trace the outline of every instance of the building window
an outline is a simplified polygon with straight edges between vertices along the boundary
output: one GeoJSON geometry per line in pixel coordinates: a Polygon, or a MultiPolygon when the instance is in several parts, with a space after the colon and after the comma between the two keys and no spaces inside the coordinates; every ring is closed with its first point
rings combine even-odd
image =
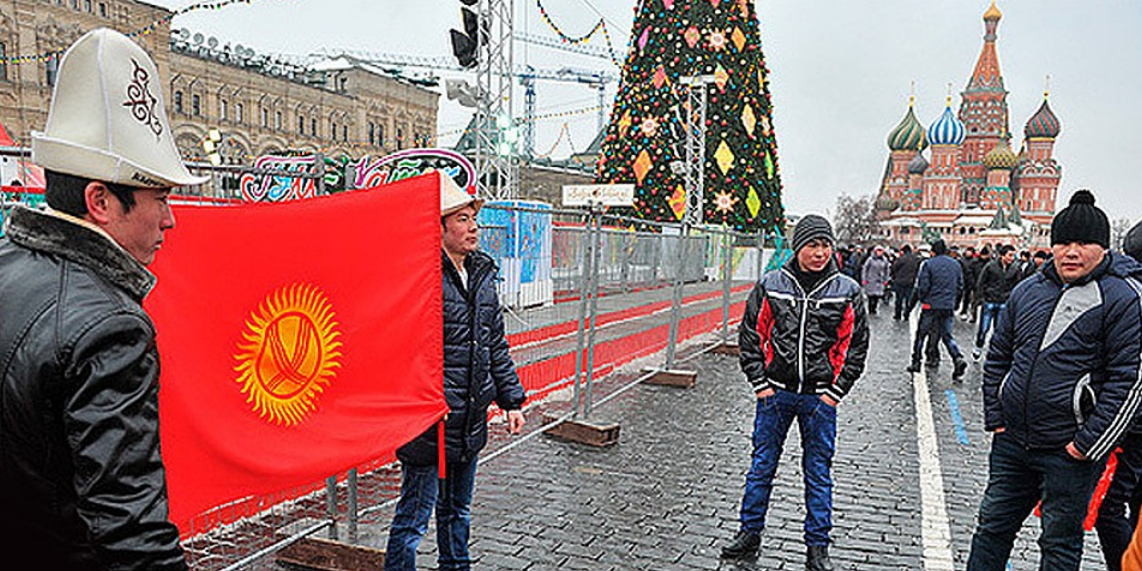
{"type": "Polygon", "coordinates": [[[107,13],[107,4],[101,1],[98,5],[98,11],[100,16],[106,18],[108,14],[107,13]]]}
{"type": "Polygon", "coordinates": [[[280,111],[276,111],[278,112],[275,112],[275,129],[281,129],[282,127],[282,114],[280,111]]]}
{"type": "Polygon", "coordinates": [[[183,93],[180,91],[174,91],[174,107],[176,113],[184,113],[183,100],[183,93]]]}
{"type": "Polygon", "coordinates": [[[368,125],[368,141],[370,145],[375,145],[375,125],[371,121],[368,125]]]}
{"type": "Polygon", "coordinates": [[[299,115],[298,120],[298,133],[303,136],[305,132],[305,121],[304,116],[299,115]]]}
{"type": "Polygon", "coordinates": [[[385,124],[377,124],[377,146],[383,147],[385,144],[385,124]]]}
{"type": "Polygon", "coordinates": [[[0,81],[7,80],[7,73],[6,50],[6,43],[0,42],[0,81]]]}
{"type": "Polygon", "coordinates": [[[269,118],[268,109],[262,106],[261,111],[261,127],[269,127],[269,118]]]}
{"type": "Polygon", "coordinates": [[[193,94],[191,102],[191,111],[193,116],[201,116],[201,97],[197,94],[193,94]]]}
{"type": "Polygon", "coordinates": [[[242,103],[237,103],[235,107],[235,121],[239,124],[243,122],[244,116],[244,107],[242,103]]]}
{"type": "Polygon", "coordinates": [[[228,119],[228,115],[227,102],[224,100],[220,100],[220,118],[223,122],[228,119]]]}
{"type": "Polygon", "coordinates": [[[92,13],[92,1],[90,0],[84,0],[84,8],[86,12],[91,13],[92,13]]]}
{"type": "Polygon", "coordinates": [[[330,140],[336,141],[337,130],[338,126],[336,122],[331,121],[330,140]]]}
{"type": "Polygon", "coordinates": [[[347,143],[348,139],[347,125],[343,125],[342,128],[342,141],[347,143]]]}
{"type": "Polygon", "coordinates": [[[396,133],[396,142],[397,150],[402,150],[404,142],[403,139],[403,131],[401,128],[397,128],[396,133]]]}
{"type": "Polygon", "coordinates": [[[318,134],[317,121],[315,117],[311,119],[311,135],[316,137],[318,134]]]}

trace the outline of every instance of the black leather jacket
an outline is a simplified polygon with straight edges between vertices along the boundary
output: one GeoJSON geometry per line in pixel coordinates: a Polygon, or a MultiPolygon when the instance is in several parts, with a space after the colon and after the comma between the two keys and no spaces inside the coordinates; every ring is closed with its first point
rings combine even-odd
{"type": "Polygon", "coordinates": [[[769,272],[756,284],[747,302],[739,333],[740,364],[755,393],[770,387],[805,394],[828,395],[838,402],[846,395],[863,371],[869,343],[869,334],[864,295],[855,281],[839,272],[832,260],[815,283],[802,283],[793,258],[781,269],[769,272]]]}
{"type": "Polygon", "coordinates": [[[109,238],[73,220],[18,207],[12,214],[7,237],[0,241],[0,504],[7,525],[0,537],[0,550],[8,560],[24,562],[28,569],[104,570],[186,569],[176,527],[168,521],[165,475],[159,452],[158,401],[159,362],[153,325],[139,304],[154,285],[154,276],[109,238]]]}
{"type": "MultiPolygon", "coordinates": [[[[450,411],[445,424],[445,448],[448,462],[470,462],[486,444],[488,407],[495,401],[502,410],[518,410],[527,398],[515,370],[506,339],[501,306],[495,287],[496,266],[489,255],[476,251],[466,257],[465,268],[469,277],[467,289],[461,284],[460,276],[450,259],[442,251],[443,279],[444,392],[450,411]]],[[[435,465],[437,461],[437,428],[433,427],[398,450],[398,459],[413,465],[435,465]]]]}

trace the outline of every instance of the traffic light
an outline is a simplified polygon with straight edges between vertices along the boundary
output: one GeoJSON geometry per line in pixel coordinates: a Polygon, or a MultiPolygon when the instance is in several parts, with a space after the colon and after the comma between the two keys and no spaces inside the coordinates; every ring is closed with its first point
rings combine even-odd
{"type": "Polygon", "coordinates": [[[461,9],[463,32],[451,28],[450,33],[453,52],[461,67],[472,68],[477,65],[479,47],[482,40],[480,30],[480,18],[474,6],[479,0],[460,0],[464,5],[461,9]]]}

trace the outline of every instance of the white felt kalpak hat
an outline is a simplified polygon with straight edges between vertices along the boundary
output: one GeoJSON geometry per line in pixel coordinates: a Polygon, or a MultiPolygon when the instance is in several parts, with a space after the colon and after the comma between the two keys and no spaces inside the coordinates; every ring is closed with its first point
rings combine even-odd
{"type": "Polygon", "coordinates": [[[168,187],[201,184],[210,178],[191,175],[183,164],[176,148],[165,110],[161,79],[154,63],[142,48],[122,34],[105,28],[100,28],[83,35],[62,56],[45,131],[32,133],[32,158],[35,163],[46,169],[103,182],[139,187],[168,187]]]}
{"type": "Polygon", "coordinates": [[[440,171],[439,177],[440,183],[441,217],[447,216],[461,209],[471,203],[478,212],[485,201],[475,197],[467,193],[456,184],[450,176],[440,171]]]}

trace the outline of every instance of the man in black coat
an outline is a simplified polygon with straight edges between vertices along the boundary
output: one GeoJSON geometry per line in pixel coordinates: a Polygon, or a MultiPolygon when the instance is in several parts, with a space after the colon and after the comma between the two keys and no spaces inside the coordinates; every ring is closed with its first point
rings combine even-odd
{"type": "Polygon", "coordinates": [[[919,258],[912,250],[911,245],[905,245],[900,249],[900,254],[893,262],[891,268],[891,279],[895,296],[895,303],[894,320],[906,319],[913,307],[913,292],[920,264],[919,258]]]}
{"type": "Polygon", "coordinates": [[[3,409],[0,418],[0,501],[8,526],[0,538],[0,550],[13,567],[54,570],[186,570],[177,528],[168,520],[167,488],[159,441],[159,357],[154,326],[141,304],[156,282],[145,266],[153,262],[166,233],[176,225],[168,201],[171,187],[200,184],[208,178],[191,176],[181,162],[161,102],[162,82],[150,57],[127,37],[105,28],[86,33],[63,56],[44,133],[33,133],[32,159],[45,169],[47,212],[17,207],[11,215],[6,238],[0,240],[0,379],[3,409]],[[135,114],[131,101],[143,101],[147,117],[135,114]]]}
{"type": "Polygon", "coordinates": [[[488,410],[493,401],[506,412],[509,433],[518,434],[526,421],[520,408],[527,397],[514,368],[505,334],[501,307],[495,287],[496,267],[491,257],[479,251],[477,213],[483,202],[460,190],[446,174],[441,176],[441,205],[443,286],[444,392],[450,411],[444,423],[444,467],[439,469],[438,427],[431,429],[397,451],[402,467],[401,494],[390,530],[384,567],[385,571],[415,571],[416,549],[426,531],[431,513],[435,507],[438,533],[438,562],[440,571],[467,570],[471,567],[468,547],[470,512],[478,454],[486,443],[488,410]]]}
{"type": "Polygon", "coordinates": [[[1015,248],[1010,245],[1004,245],[998,248],[998,256],[985,265],[978,278],[977,290],[981,307],[981,314],[972,358],[978,361],[982,354],[987,334],[1004,308],[1011,291],[1022,278],[1022,271],[1019,264],[1015,261],[1015,248]]]}

